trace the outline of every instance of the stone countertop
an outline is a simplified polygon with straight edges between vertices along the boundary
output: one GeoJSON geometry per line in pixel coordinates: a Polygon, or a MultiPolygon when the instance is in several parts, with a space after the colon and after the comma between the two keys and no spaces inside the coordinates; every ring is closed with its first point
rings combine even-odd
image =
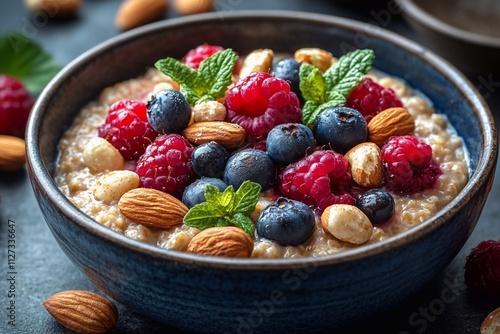
{"type": "MultiPolygon", "coordinates": [[[[59,291],[73,289],[98,291],[82,273],[78,271],[60,249],[45,223],[34,197],[26,170],[16,173],[0,173],[0,273],[0,333],[70,333],[54,321],[41,305],[44,300],[59,291]],[[10,275],[7,266],[7,225],[15,226],[15,234],[8,239],[15,239],[15,273],[10,275]],[[15,300],[15,326],[9,325],[8,310],[10,300],[15,300]],[[16,295],[7,297],[11,288],[16,295]]],[[[482,240],[499,238],[497,225],[500,208],[496,203],[500,200],[499,178],[497,177],[478,225],[467,243],[451,264],[418,295],[399,305],[391,311],[336,333],[382,333],[386,334],[427,333],[452,333],[457,334],[478,333],[480,325],[487,314],[500,305],[500,300],[488,299],[469,291],[464,284],[463,268],[468,251],[482,240]]],[[[15,31],[38,41],[45,49],[53,54],[56,61],[62,65],[66,64],[83,52],[120,32],[113,24],[115,12],[120,4],[120,0],[86,0],[78,16],[74,19],[66,21],[47,21],[45,16],[31,13],[24,8],[22,1],[11,1],[1,0],[0,5],[0,33],[15,31]]],[[[364,1],[276,0],[272,1],[262,0],[245,1],[239,0],[218,0],[217,5],[219,10],[270,9],[282,9],[306,11],[335,15],[372,23],[400,34],[425,45],[425,41],[418,37],[402,19],[391,1],[364,1]]],[[[120,317],[117,327],[110,333],[135,333],[178,332],[118,305],[120,317]]],[[[469,78],[486,100],[498,121],[500,102],[498,73],[468,73],[469,78]]],[[[170,12],[169,17],[175,17],[176,13],[170,12]]]]}

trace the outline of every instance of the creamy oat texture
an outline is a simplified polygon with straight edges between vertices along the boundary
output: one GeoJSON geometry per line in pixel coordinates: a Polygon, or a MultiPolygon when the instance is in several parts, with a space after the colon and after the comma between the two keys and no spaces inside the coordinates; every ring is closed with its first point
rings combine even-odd
{"type": "MultiPolygon", "coordinates": [[[[150,243],[164,248],[185,251],[190,239],[200,231],[184,225],[163,231],[149,228],[127,221],[119,211],[116,200],[107,205],[93,197],[93,187],[97,179],[105,173],[91,173],[85,165],[82,154],[84,148],[88,141],[97,135],[97,127],[105,121],[110,104],[125,98],[129,99],[146,100],[158,83],[161,88],[172,87],[169,79],[155,69],[151,69],[143,77],[126,81],[104,90],[97,100],[85,106],[70,129],[65,133],[59,144],[60,155],[56,177],[56,183],[61,190],[78,208],[101,224],[128,237],[150,243]]],[[[415,135],[432,147],[434,158],[438,163],[443,173],[438,179],[433,189],[408,196],[393,195],[395,200],[395,217],[392,222],[381,227],[374,227],[372,236],[367,243],[374,243],[403,232],[425,221],[456,197],[468,180],[469,171],[463,141],[449,127],[446,118],[436,113],[425,99],[413,94],[404,83],[393,78],[369,75],[383,86],[393,89],[404,105],[413,116],[416,124],[415,135]]],[[[285,247],[264,239],[256,238],[252,257],[269,258],[288,258],[308,256],[321,256],[335,253],[358,246],[339,241],[323,230],[318,218],[317,225],[313,235],[309,241],[297,247],[289,246],[285,247]]],[[[262,209],[266,202],[263,198],[256,209],[262,209]]],[[[125,168],[133,169],[132,165],[125,168]]],[[[257,211],[252,218],[257,217],[257,211]]]]}

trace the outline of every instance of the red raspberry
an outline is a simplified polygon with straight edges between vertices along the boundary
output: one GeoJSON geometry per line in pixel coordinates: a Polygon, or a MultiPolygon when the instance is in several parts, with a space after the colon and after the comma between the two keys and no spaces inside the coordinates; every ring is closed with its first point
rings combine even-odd
{"type": "Polygon", "coordinates": [[[290,165],[284,169],[280,175],[280,183],[279,185],[282,195],[302,202],[308,205],[313,205],[322,210],[333,204],[355,204],[354,198],[346,191],[351,184],[352,179],[349,170],[349,163],[342,155],[333,151],[322,150],[314,152],[310,155],[290,165]]]}
{"type": "Polygon", "coordinates": [[[491,240],[487,240],[479,243],[476,247],[472,249],[466,260],[465,267],[465,281],[468,286],[484,293],[500,296],[500,241],[491,240]]]}
{"type": "Polygon", "coordinates": [[[212,45],[204,44],[199,46],[194,49],[190,50],[182,60],[182,62],[196,70],[198,69],[201,62],[205,59],[220,51],[224,50],[224,47],[212,45]]]}
{"type": "Polygon", "coordinates": [[[290,85],[284,80],[275,77],[268,73],[262,72],[254,72],[240,81],[228,90],[225,102],[227,110],[227,120],[240,125],[245,129],[247,137],[252,138],[266,137],[270,130],[277,125],[290,122],[292,123],[301,122],[302,115],[298,98],[290,89],[290,85]]]}
{"type": "Polygon", "coordinates": [[[136,168],[136,172],[140,177],[140,186],[146,188],[153,188],[180,197],[183,192],[185,187],[191,183],[195,178],[195,174],[192,166],[191,159],[193,148],[185,138],[178,134],[160,135],[152,144],[148,146],[145,153],[139,158],[136,168]]]}
{"type": "Polygon", "coordinates": [[[372,80],[373,79],[364,76],[359,85],[355,87],[347,98],[346,106],[358,110],[366,118],[367,123],[379,112],[392,107],[402,107],[402,104],[391,89],[385,88],[372,80]]]}
{"type": "Polygon", "coordinates": [[[22,137],[24,136],[25,129],[29,114],[34,103],[33,99],[22,83],[18,79],[5,75],[0,75],[0,134],[17,136],[22,137]]]}
{"type": "Polygon", "coordinates": [[[98,136],[106,139],[116,148],[117,148],[125,159],[138,159],[144,152],[147,146],[156,138],[157,134],[149,124],[147,118],[146,104],[144,102],[125,99],[114,103],[110,108],[105,123],[98,127],[98,136]]]}
{"type": "Polygon", "coordinates": [[[428,145],[420,141],[414,136],[406,135],[408,136],[394,136],[390,138],[382,148],[381,152],[384,170],[384,176],[385,186],[389,189],[404,194],[412,194],[427,189],[432,188],[438,177],[442,172],[438,165],[432,158],[432,148],[428,145]]]}

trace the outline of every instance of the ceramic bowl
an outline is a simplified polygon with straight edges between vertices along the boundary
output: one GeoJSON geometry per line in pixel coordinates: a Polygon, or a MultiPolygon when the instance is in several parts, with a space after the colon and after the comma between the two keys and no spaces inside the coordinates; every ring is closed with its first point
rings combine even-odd
{"type": "Polygon", "coordinates": [[[231,332],[300,333],[336,328],[389,308],[418,292],[453,259],[469,237],[478,220],[491,187],[497,158],[497,138],[493,119],[485,103],[465,77],[435,54],[406,39],[382,29],[369,29],[362,23],[326,15],[283,11],[269,12],[250,11],[242,12],[205,14],[160,22],[122,34],[88,51],[66,66],[51,82],[41,94],[30,118],[27,133],[29,171],[35,195],[45,219],[60,247],[82,272],[103,292],[141,314],[174,327],[196,332],[211,333],[231,332]],[[407,232],[381,242],[322,258],[280,259],[242,259],[206,257],[164,249],[125,237],[97,223],[79,210],[59,191],[53,180],[57,156],[57,143],[83,105],[96,97],[103,88],[141,74],[157,60],[167,56],[180,58],[190,49],[205,42],[230,47],[243,55],[257,48],[271,48],[276,52],[291,52],[302,47],[320,47],[339,55],[351,48],[372,48],[376,53],[375,68],[400,78],[429,97],[437,109],[445,113],[465,142],[469,150],[470,180],[457,197],[431,219],[407,232]]]}
{"type": "Polygon", "coordinates": [[[447,59],[453,60],[454,64],[467,74],[471,75],[495,73],[500,69],[500,64],[498,60],[500,56],[500,3],[495,0],[451,0],[445,1],[423,0],[397,0],[404,17],[411,26],[428,42],[432,49],[447,59]]]}

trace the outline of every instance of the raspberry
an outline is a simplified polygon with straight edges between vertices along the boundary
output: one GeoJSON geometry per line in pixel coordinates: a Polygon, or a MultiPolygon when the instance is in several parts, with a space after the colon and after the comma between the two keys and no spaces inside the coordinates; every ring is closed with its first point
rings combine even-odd
{"type": "Polygon", "coordinates": [[[442,172],[438,165],[432,158],[432,148],[428,145],[420,141],[414,136],[406,135],[408,136],[395,136],[390,138],[382,148],[381,152],[384,170],[384,176],[385,186],[391,190],[404,194],[412,194],[427,189],[432,188],[438,177],[442,172]]]}
{"type": "Polygon", "coordinates": [[[347,191],[352,182],[351,175],[348,170],[349,164],[345,158],[340,154],[333,151],[316,151],[310,155],[303,158],[285,168],[280,175],[280,180],[279,187],[282,195],[302,202],[308,205],[313,205],[322,210],[333,204],[346,204],[355,205],[355,200],[347,191]]]}
{"type": "Polygon", "coordinates": [[[182,62],[196,70],[198,69],[200,64],[204,59],[208,58],[217,52],[225,49],[219,46],[204,44],[199,46],[194,49],[190,50],[182,60],[182,62]]]}
{"type": "Polygon", "coordinates": [[[268,73],[262,72],[254,72],[240,81],[228,90],[225,102],[227,110],[227,120],[240,125],[245,129],[247,137],[252,138],[257,138],[266,137],[270,130],[277,125],[284,123],[300,123],[302,118],[299,100],[295,94],[290,89],[290,85],[285,81],[275,77],[268,73]]]}
{"type": "Polygon", "coordinates": [[[484,293],[500,296],[500,241],[491,240],[487,240],[479,243],[476,247],[472,249],[466,260],[465,267],[465,281],[468,286],[484,293]]]}
{"type": "Polygon", "coordinates": [[[346,106],[358,110],[366,118],[367,123],[379,112],[392,107],[402,107],[402,104],[391,89],[385,88],[372,80],[372,78],[364,77],[358,86],[353,89],[348,97],[347,96],[346,106]]]}
{"type": "Polygon", "coordinates": [[[0,75],[0,134],[10,135],[22,137],[24,136],[25,129],[29,114],[34,103],[33,99],[22,83],[18,79],[5,75],[0,75]]]}
{"type": "Polygon", "coordinates": [[[192,166],[191,159],[193,148],[185,138],[177,134],[170,134],[157,137],[153,143],[147,147],[146,152],[139,158],[136,168],[136,172],[140,177],[140,186],[146,188],[153,188],[173,195],[180,198],[186,186],[190,184],[195,178],[195,174],[192,166]]]}
{"type": "Polygon", "coordinates": [[[147,146],[156,138],[157,134],[149,124],[147,119],[146,104],[140,101],[128,100],[122,100],[115,103],[111,106],[104,124],[98,127],[98,136],[104,138],[110,142],[115,148],[119,150],[123,157],[128,160],[137,159],[143,154],[147,146]]]}

